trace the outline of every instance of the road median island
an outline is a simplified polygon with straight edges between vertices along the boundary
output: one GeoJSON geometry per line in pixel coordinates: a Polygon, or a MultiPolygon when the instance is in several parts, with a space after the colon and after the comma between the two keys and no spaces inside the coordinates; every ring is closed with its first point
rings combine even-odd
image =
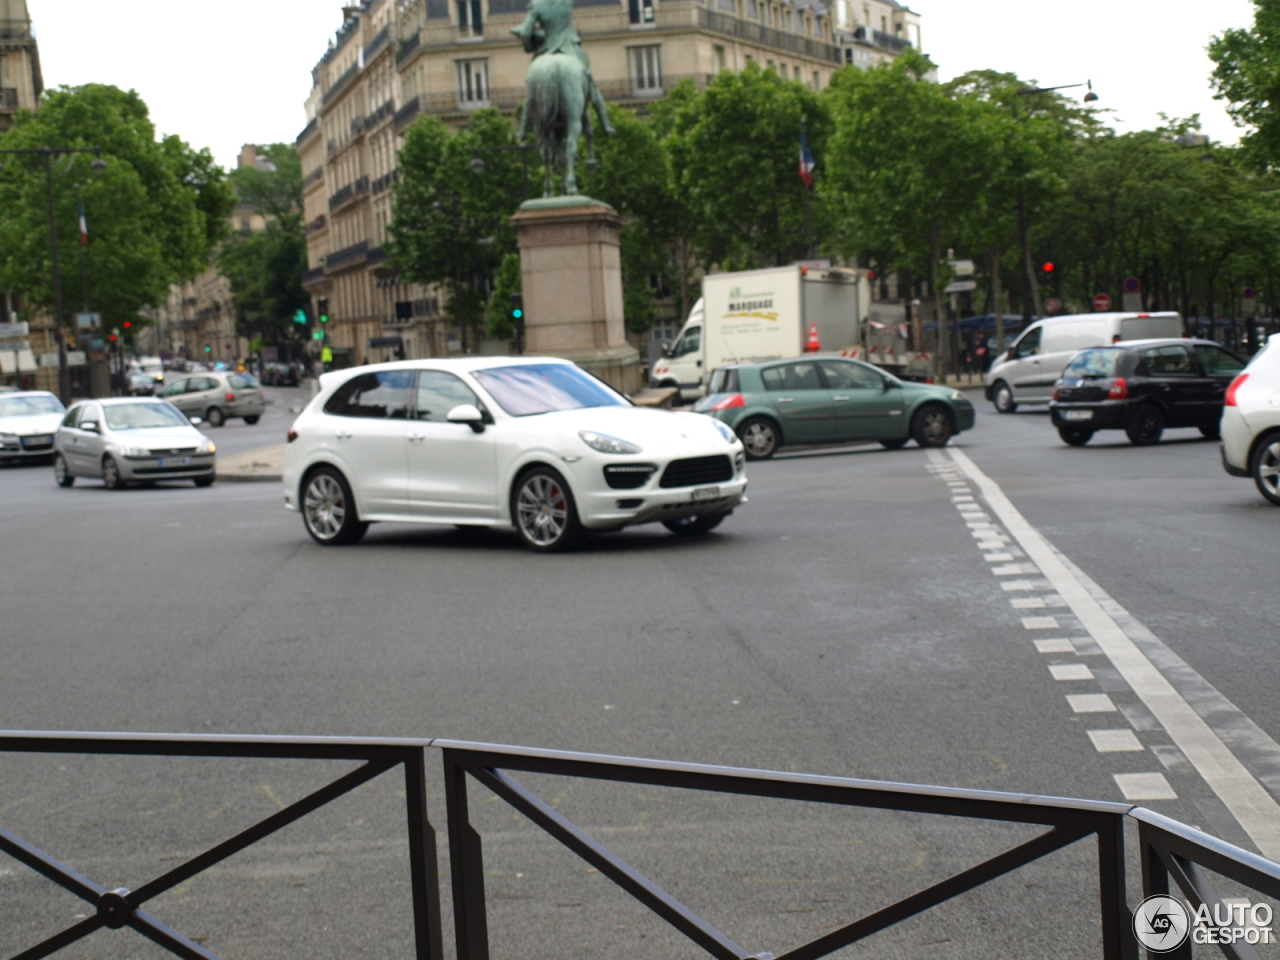
{"type": "Polygon", "coordinates": [[[225,457],[220,457],[217,464],[217,476],[220,481],[247,482],[281,482],[286,444],[277,444],[225,457]]]}

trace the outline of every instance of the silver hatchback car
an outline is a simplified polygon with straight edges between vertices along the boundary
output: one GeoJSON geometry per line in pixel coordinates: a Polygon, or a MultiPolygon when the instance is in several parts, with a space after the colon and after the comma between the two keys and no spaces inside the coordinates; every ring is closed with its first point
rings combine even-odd
{"type": "Polygon", "coordinates": [[[109,489],[118,489],[135,482],[190,478],[198,487],[208,487],[215,481],[216,446],[171,404],[161,399],[124,397],[82,401],[70,408],[55,435],[54,473],[59,486],[71,487],[77,477],[101,478],[109,489]]]}
{"type": "Polygon", "coordinates": [[[158,395],[171,403],[190,418],[199,417],[213,427],[221,427],[228,418],[241,417],[249,424],[257,423],[265,408],[265,394],[257,380],[248,374],[221,371],[183,376],[163,388],[158,395]]]}

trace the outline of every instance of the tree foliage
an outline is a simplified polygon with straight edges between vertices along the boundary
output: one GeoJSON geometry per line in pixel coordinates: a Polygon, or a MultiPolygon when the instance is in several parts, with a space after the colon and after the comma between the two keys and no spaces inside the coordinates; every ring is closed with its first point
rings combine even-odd
{"type": "Polygon", "coordinates": [[[265,343],[284,343],[304,336],[307,328],[292,321],[297,310],[308,307],[310,299],[300,280],[307,267],[303,204],[303,186],[300,159],[290,144],[273,144],[260,149],[259,156],[269,162],[265,166],[240,166],[228,176],[238,201],[237,213],[262,215],[266,223],[263,231],[238,229],[220,246],[216,261],[219,272],[230,280],[239,333],[250,338],[260,338],[265,343]]]}
{"type": "MultiPolygon", "coordinates": [[[[172,283],[192,278],[204,268],[233,201],[224,176],[206,150],[196,151],[175,136],[158,140],[145,104],[135,92],[93,84],[75,88],[64,87],[46,94],[37,113],[21,113],[12,129],[0,138],[0,147],[7,150],[52,147],[100,148],[106,170],[93,171],[94,154],[69,154],[54,160],[54,204],[64,298],[68,312],[81,301],[76,187],[83,200],[90,240],[86,253],[90,308],[103,314],[106,328],[117,331],[125,321],[140,321],[139,311],[162,301],[172,283]]],[[[54,305],[45,163],[39,155],[4,156],[5,170],[0,175],[0,285],[22,294],[28,305],[45,312],[54,305]]]]}
{"type": "Polygon", "coordinates": [[[1231,29],[1212,39],[1207,52],[1215,63],[1213,82],[1216,98],[1227,101],[1228,112],[1238,124],[1247,129],[1243,142],[1247,158],[1255,166],[1269,170],[1280,166],[1280,116],[1275,108],[1280,102],[1280,0],[1255,0],[1255,19],[1251,29],[1231,29]]]}

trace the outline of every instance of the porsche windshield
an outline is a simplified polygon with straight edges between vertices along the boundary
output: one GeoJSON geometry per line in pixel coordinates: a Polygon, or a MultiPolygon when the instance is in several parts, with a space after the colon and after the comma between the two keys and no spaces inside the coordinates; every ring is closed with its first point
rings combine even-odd
{"type": "Polygon", "coordinates": [[[564,364],[531,364],[474,371],[473,375],[503,409],[512,416],[527,416],[549,412],[593,407],[628,406],[630,402],[605,384],[575,366],[564,364]]]}

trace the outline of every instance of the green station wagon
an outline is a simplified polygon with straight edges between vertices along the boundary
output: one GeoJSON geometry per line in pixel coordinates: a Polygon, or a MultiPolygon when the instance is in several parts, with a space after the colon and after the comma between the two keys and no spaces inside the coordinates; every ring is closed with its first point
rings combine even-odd
{"type": "Polygon", "coordinates": [[[819,356],[723,366],[713,373],[708,394],[693,408],[725,422],[742,439],[748,459],[769,459],[781,446],[876,441],[889,449],[898,449],[913,438],[920,447],[940,447],[956,433],[973,427],[976,413],[972,404],[958,389],[900,380],[868,364],[842,357],[819,356]]]}

